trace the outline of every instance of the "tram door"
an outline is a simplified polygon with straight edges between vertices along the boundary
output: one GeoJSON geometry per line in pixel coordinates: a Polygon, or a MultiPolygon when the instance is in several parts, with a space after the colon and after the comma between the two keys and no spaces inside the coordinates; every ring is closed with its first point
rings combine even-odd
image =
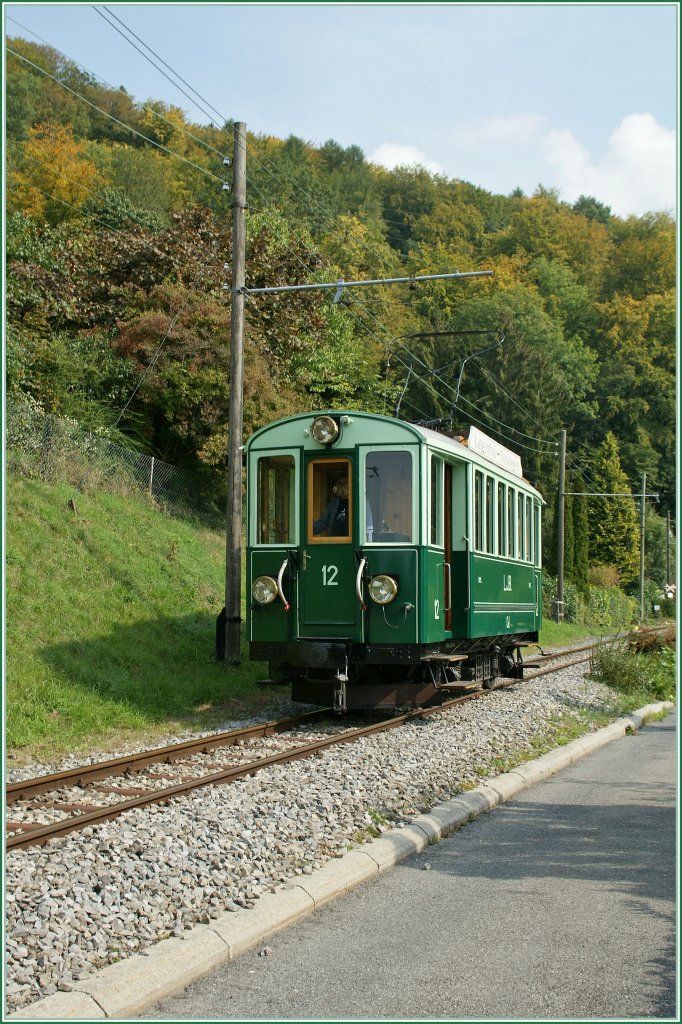
{"type": "Polygon", "coordinates": [[[354,512],[352,461],[348,458],[338,456],[308,459],[306,467],[306,500],[305,535],[302,570],[300,574],[301,634],[312,637],[344,637],[355,640],[360,627],[360,606],[356,593],[357,566],[354,551],[354,537],[357,533],[354,512]]]}
{"type": "Polygon", "coordinates": [[[446,462],[444,469],[444,514],[443,518],[444,528],[444,546],[446,571],[444,575],[444,627],[446,632],[451,632],[452,628],[452,475],[452,466],[446,462]]]}

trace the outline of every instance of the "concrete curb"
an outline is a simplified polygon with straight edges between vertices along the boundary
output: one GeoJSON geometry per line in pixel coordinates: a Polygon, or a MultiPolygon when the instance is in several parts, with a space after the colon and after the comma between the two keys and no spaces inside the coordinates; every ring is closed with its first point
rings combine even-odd
{"type": "Polygon", "coordinates": [[[409,826],[386,833],[362,850],[356,850],[328,863],[309,876],[300,876],[276,893],[264,894],[250,912],[224,913],[209,925],[198,925],[183,938],[171,938],[151,947],[146,955],[136,955],[104,968],[87,981],[77,982],[71,992],[58,992],[7,1016],[6,1020],[70,1020],[125,1019],[141,1013],[156,1002],[182,991],[187,985],[358,885],[386,871],[510,798],[521,790],[544,779],[595,750],[640,728],[649,716],[674,709],[672,702],[653,703],[615,722],[491,780],[414,818],[409,826]]]}

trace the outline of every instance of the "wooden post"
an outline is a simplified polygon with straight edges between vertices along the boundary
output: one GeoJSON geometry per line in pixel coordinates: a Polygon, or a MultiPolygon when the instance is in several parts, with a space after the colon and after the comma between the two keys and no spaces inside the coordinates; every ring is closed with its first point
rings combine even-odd
{"type": "Polygon", "coordinates": [[[639,590],[640,622],[644,622],[644,567],[645,545],[645,506],[646,484],[646,471],[642,475],[641,505],[640,512],[640,559],[639,590]]]}
{"type": "Polygon", "coordinates": [[[237,121],[234,126],[233,195],[232,212],[231,336],[230,391],[228,433],[227,482],[226,570],[223,645],[222,658],[219,642],[217,646],[218,659],[237,665],[240,661],[241,594],[242,584],[241,559],[242,510],[243,502],[242,473],[243,395],[243,357],[246,215],[246,124],[237,121]]]}
{"type": "Polygon", "coordinates": [[[565,507],[565,473],[566,451],[566,429],[560,433],[560,450],[558,508],[557,539],[557,584],[556,617],[557,623],[561,623],[564,616],[564,529],[565,507]]]}

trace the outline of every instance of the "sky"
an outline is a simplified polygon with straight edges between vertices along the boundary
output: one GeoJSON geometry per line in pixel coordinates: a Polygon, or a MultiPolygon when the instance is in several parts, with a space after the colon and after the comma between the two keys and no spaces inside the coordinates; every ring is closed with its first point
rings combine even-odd
{"type": "MultiPolygon", "coordinates": [[[[225,117],[245,122],[251,132],[285,138],[292,134],[318,145],[331,138],[344,146],[359,145],[367,159],[390,168],[400,164],[420,164],[430,170],[506,195],[518,187],[531,196],[539,185],[556,189],[563,200],[573,203],[581,194],[594,196],[620,216],[676,210],[677,163],[679,10],[677,3],[483,3],[479,4],[419,3],[273,3],[110,3],[106,6],[225,117]]],[[[111,85],[123,85],[137,100],[158,99],[181,107],[195,123],[207,123],[207,118],[87,3],[3,4],[6,33],[37,41],[28,29],[111,85]]]]}

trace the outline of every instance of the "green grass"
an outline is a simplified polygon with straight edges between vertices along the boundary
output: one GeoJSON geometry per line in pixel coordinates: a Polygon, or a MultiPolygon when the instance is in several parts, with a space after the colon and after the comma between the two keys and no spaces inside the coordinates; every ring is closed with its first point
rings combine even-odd
{"type": "Polygon", "coordinates": [[[225,535],[164,516],[142,502],[104,493],[75,495],[76,511],[66,505],[73,494],[72,487],[8,476],[6,492],[7,557],[6,562],[6,735],[10,752],[24,748],[37,756],[114,742],[141,734],[148,736],[182,727],[209,728],[223,718],[273,704],[273,692],[256,688],[255,679],[263,675],[263,666],[243,661],[239,669],[215,663],[215,618],[224,602],[225,535]]]}
{"type": "Polygon", "coordinates": [[[560,646],[574,643],[586,638],[597,637],[604,635],[603,627],[562,622],[561,624],[543,618],[541,630],[539,636],[539,642],[542,647],[560,646]]]}

